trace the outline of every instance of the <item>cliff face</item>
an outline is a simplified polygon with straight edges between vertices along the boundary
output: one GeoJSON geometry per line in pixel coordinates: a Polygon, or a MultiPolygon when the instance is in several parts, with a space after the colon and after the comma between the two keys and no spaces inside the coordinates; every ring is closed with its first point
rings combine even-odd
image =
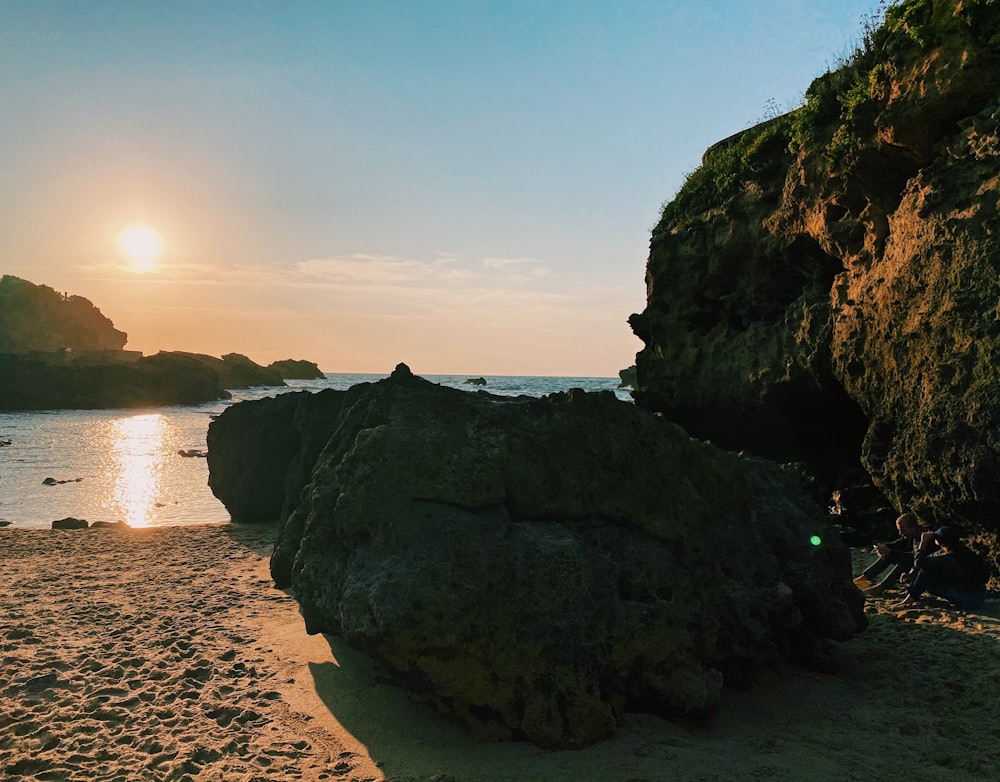
{"type": "Polygon", "coordinates": [[[33,283],[5,274],[0,280],[0,353],[24,353],[32,351],[48,352],[69,349],[76,351],[121,351],[127,340],[127,334],[115,329],[113,323],[87,299],[80,296],[63,296],[50,287],[33,283]]]}
{"type": "Polygon", "coordinates": [[[915,511],[930,523],[959,521],[974,531],[992,531],[1000,521],[1000,264],[998,204],[1000,197],[1000,4],[986,0],[911,0],[888,10],[886,21],[854,61],[812,83],[805,107],[715,145],[664,213],[652,236],[647,272],[647,307],[629,320],[646,347],[637,355],[637,402],[682,423],[692,435],[783,460],[805,460],[834,487],[860,464],[897,509],[915,511]]]}
{"type": "Polygon", "coordinates": [[[218,358],[202,354],[163,351],[149,358],[123,348],[127,337],[86,298],[58,293],[46,285],[38,285],[6,274],[0,280],[0,410],[83,409],[200,403],[229,397],[228,388],[284,385],[282,369],[304,372],[311,367],[321,377],[317,365],[299,361],[283,367],[262,367],[243,355],[232,353],[218,358]]]}

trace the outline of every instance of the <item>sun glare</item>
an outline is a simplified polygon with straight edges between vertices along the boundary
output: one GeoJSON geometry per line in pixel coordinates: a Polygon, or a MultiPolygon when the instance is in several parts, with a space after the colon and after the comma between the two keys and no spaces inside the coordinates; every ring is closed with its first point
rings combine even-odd
{"type": "Polygon", "coordinates": [[[144,271],[154,269],[163,251],[163,244],[162,240],[155,230],[146,225],[133,225],[123,231],[118,238],[118,247],[123,256],[129,263],[131,268],[136,271],[144,271]]]}
{"type": "Polygon", "coordinates": [[[167,435],[167,421],[161,414],[145,414],[118,419],[114,424],[113,454],[115,461],[115,479],[114,498],[121,515],[130,527],[145,527],[152,523],[164,468],[164,441],[167,435]]]}

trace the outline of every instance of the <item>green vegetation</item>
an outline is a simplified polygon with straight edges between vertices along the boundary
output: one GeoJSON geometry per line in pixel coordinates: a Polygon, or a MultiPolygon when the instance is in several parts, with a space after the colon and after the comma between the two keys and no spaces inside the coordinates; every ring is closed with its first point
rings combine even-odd
{"type": "Polygon", "coordinates": [[[837,67],[816,79],[806,91],[804,106],[795,113],[790,148],[794,151],[800,148],[815,128],[837,123],[826,149],[827,156],[832,160],[840,160],[849,149],[856,145],[857,139],[852,129],[865,108],[873,100],[877,86],[885,76],[885,51],[891,39],[898,39],[901,29],[912,43],[925,48],[932,39],[931,0],[908,0],[899,4],[882,0],[876,11],[862,20],[862,34],[851,54],[841,59],[837,67]]]}
{"type": "Polygon", "coordinates": [[[862,20],[860,39],[830,70],[814,80],[806,91],[800,108],[776,118],[774,104],[770,103],[763,122],[708,149],[701,167],[690,173],[674,198],[662,205],[661,224],[675,222],[684,215],[702,211],[718,200],[718,195],[738,186],[752,175],[758,176],[762,165],[779,158],[772,146],[779,138],[793,155],[808,145],[825,144],[823,151],[831,164],[844,164],[846,156],[859,146],[858,128],[869,127],[894,75],[891,62],[905,62],[917,52],[926,52],[941,44],[948,27],[955,24],[966,25],[976,39],[1000,51],[1000,0],[964,0],[955,7],[938,3],[937,17],[933,0],[880,0],[876,9],[862,20]]]}
{"type": "MultiPolygon", "coordinates": [[[[860,40],[849,54],[840,58],[835,67],[813,81],[805,93],[803,106],[783,116],[767,115],[765,120],[732,139],[720,143],[706,151],[702,166],[689,174],[675,197],[662,205],[661,223],[675,221],[683,214],[707,208],[717,193],[729,190],[745,179],[748,173],[758,173],[763,150],[774,158],[773,144],[777,140],[793,154],[801,148],[817,127],[832,127],[826,153],[832,160],[840,159],[857,142],[852,127],[873,97],[873,91],[884,77],[884,64],[879,60],[888,40],[902,31],[910,44],[925,47],[932,45],[935,38],[931,0],[906,0],[898,4],[892,0],[880,0],[877,9],[863,20],[860,40]]],[[[972,5],[997,5],[1000,0],[971,0],[972,5]]]]}
{"type": "Polygon", "coordinates": [[[680,190],[672,200],[662,204],[661,222],[673,221],[682,214],[706,208],[718,193],[730,190],[752,173],[756,175],[774,159],[783,156],[783,150],[788,144],[792,115],[785,114],[752,127],[732,139],[721,142],[708,150],[704,156],[702,166],[689,174],[680,190]]]}
{"type": "Polygon", "coordinates": [[[901,31],[922,49],[927,49],[935,43],[937,38],[933,19],[933,9],[931,0],[910,0],[912,1],[889,6],[885,11],[885,21],[884,26],[888,35],[901,31]]]}

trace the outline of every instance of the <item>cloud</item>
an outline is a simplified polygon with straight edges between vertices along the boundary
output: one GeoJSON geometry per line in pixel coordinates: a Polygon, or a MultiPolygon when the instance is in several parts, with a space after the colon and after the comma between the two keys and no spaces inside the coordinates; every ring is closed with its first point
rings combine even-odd
{"type": "Polygon", "coordinates": [[[453,320],[470,317],[479,320],[495,317],[498,312],[524,313],[528,311],[550,309],[567,295],[543,284],[556,279],[543,263],[532,259],[490,259],[469,261],[447,253],[429,260],[369,255],[314,259],[281,268],[286,283],[314,296],[322,295],[331,305],[369,317],[374,313],[386,318],[414,317],[453,320]]]}
{"type": "MultiPolygon", "coordinates": [[[[499,258],[467,259],[451,253],[440,253],[428,260],[377,254],[357,254],[260,265],[165,264],[155,272],[142,275],[142,285],[157,285],[159,306],[176,309],[226,311],[234,317],[270,317],[276,314],[291,318],[352,317],[356,322],[391,321],[449,322],[460,329],[462,323],[491,324],[498,328],[531,323],[540,329],[559,321],[583,323],[613,315],[623,320],[641,304],[642,291],[622,284],[597,283],[582,277],[559,277],[545,261],[533,258],[499,258]]],[[[88,267],[87,272],[105,281],[133,285],[139,276],[113,264],[88,267]]]]}
{"type": "Polygon", "coordinates": [[[481,261],[484,272],[506,275],[509,279],[524,282],[546,279],[557,279],[558,275],[554,273],[543,263],[535,259],[527,258],[508,259],[504,258],[488,258],[481,261]]]}
{"type": "MultiPolygon", "coordinates": [[[[275,286],[322,286],[356,292],[366,290],[384,292],[390,288],[411,289],[416,288],[459,289],[465,290],[506,288],[519,289],[530,283],[558,278],[543,261],[529,258],[489,258],[471,262],[452,254],[442,253],[433,259],[425,260],[373,254],[357,254],[261,265],[190,263],[166,263],[142,276],[150,281],[182,284],[242,286],[268,285],[275,286]]],[[[127,265],[106,262],[77,267],[78,271],[87,275],[116,280],[132,279],[137,275],[127,265]]]]}
{"type": "Polygon", "coordinates": [[[354,289],[381,288],[388,286],[410,287],[425,285],[447,285],[469,279],[468,271],[460,267],[454,258],[448,257],[426,261],[388,256],[366,255],[353,255],[341,257],[320,258],[297,262],[285,268],[290,284],[317,284],[354,289]]]}
{"type": "Polygon", "coordinates": [[[405,358],[428,371],[457,371],[471,362],[484,372],[611,373],[630,362],[635,347],[625,319],[644,305],[644,290],[611,264],[589,275],[583,270],[556,276],[546,261],[534,258],[469,258],[445,252],[426,259],[374,254],[359,254],[268,264],[165,263],[157,272],[138,275],[110,262],[79,269],[81,286],[69,285],[89,297],[130,336],[129,347],[151,353],[161,349],[189,349],[216,355],[235,350],[259,359],[292,351],[309,357],[329,369],[383,368],[405,358]]]}
{"type": "Polygon", "coordinates": [[[425,260],[362,254],[347,256],[312,259],[287,266],[290,284],[300,284],[304,281],[357,288],[393,286],[412,287],[470,288],[506,286],[519,287],[528,282],[556,277],[543,262],[533,259],[507,259],[491,258],[470,262],[451,254],[444,253],[431,260],[425,260]]]}

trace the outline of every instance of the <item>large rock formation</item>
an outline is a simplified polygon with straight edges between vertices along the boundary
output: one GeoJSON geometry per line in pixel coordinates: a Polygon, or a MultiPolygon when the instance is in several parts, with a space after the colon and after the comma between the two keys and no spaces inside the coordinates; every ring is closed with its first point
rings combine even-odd
{"type": "Polygon", "coordinates": [[[410,694],[465,722],[482,738],[525,738],[547,747],[577,746],[606,737],[623,710],[636,709],[677,717],[710,712],[719,705],[723,680],[745,685],[754,664],[792,658],[813,665],[824,661],[823,638],[847,639],[863,626],[862,597],[851,582],[848,555],[796,470],[718,449],[690,438],[679,427],[604,393],[569,392],[539,399],[502,397],[432,385],[400,365],[389,379],[340,391],[290,394],[232,406],[212,423],[208,432],[210,485],[237,522],[282,518],[283,525],[270,566],[277,585],[293,587],[309,632],[332,632],[384,662],[410,694]]]}
{"type": "Polygon", "coordinates": [[[0,280],[0,354],[19,354],[34,351],[117,351],[122,349],[127,340],[127,335],[118,329],[87,299],[77,295],[60,294],[48,286],[38,285],[10,275],[4,275],[0,280]]]}
{"type": "Polygon", "coordinates": [[[779,459],[803,459],[834,488],[861,465],[898,510],[914,511],[929,523],[958,522],[972,531],[996,531],[1000,522],[1000,263],[998,204],[1000,197],[1000,5],[984,0],[908,0],[888,10],[886,20],[848,65],[813,82],[803,108],[714,145],[663,215],[651,238],[645,311],[629,320],[645,346],[637,357],[639,403],[683,424],[693,435],[779,459]]]}

